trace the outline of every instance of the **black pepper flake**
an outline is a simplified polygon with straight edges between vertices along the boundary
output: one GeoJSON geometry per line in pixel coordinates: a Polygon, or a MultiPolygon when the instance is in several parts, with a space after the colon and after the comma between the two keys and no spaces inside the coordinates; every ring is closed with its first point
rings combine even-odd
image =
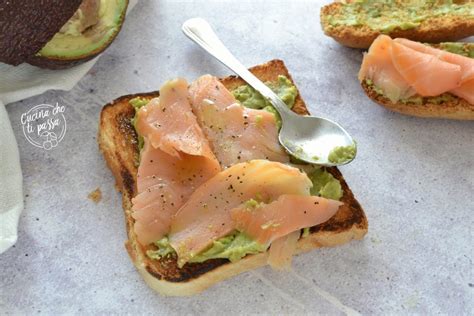
{"type": "Polygon", "coordinates": [[[307,214],[307,211],[304,211],[304,214],[307,214]]]}
{"type": "Polygon", "coordinates": [[[166,110],[166,108],[164,108],[163,107],[162,112],[165,112],[166,110]]]}
{"type": "Polygon", "coordinates": [[[150,160],[150,163],[153,163],[153,160],[150,160]]]}
{"type": "Polygon", "coordinates": [[[314,205],[318,205],[319,203],[320,202],[316,201],[315,200],[314,205]]]}

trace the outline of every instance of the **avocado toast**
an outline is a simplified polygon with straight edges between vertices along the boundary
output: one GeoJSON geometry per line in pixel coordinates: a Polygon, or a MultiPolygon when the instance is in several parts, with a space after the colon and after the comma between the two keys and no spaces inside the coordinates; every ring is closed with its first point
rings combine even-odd
{"type": "Polygon", "coordinates": [[[435,43],[453,41],[474,35],[474,3],[470,1],[430,1],[426,0],[418,1],[410,1],[390,0],[386,1],[368,0],[362,0],[354,1],[348,0],[330,4],[323,7],[320,12],[321,23],[324,33],[343,45],[356,48],[368,48],[380,34],[386,34],[393,38],[400,37],[422,42],[435,43]]]}
{"type": "MultiPolygon", "coordinates": [[[[139,139],[131,122],[135,115],[135,110],[129,101],[138,97],[148,100],[159,96],[159,92],[152,92],[143,94],[124,96],[105,106],[102,111],[100,121],[98,142],[106,160],[115,177],[118,190],[122,192],[123,206],[125,211],[128,237],[126,247],[132,260],[149,285],[160,293],[167,295],[189,295],[197,293],[220,281],[242,272],[247,271],[266,264],[268,259],[268,252],[248,255],[238,261],[232,262],[227,259],[211,259],[195,263],[187,263],[180,267],[175,256],[165,256],[155,260],[150,257],[150,251],[156,251],[156,245],[143,245],[138,241],[134,226],[136,222],[132,211],[133,205],[132,201],[137,195],[137,162],[139,158],[139,139]]],[[[360,239],[366,234],[368,226],[365,215],[337,168],[328,168],[327,172],[340,183],[342,196],[339,200],[344,203],[333,217],[321,224],[308,229],[298,241],[296,252],[298,253],[325,246],[335,246],[349,241],[353,239],[360,239]]],[[[268,82],[276,82],[281,75],[293,81],[282,61],[275,60],[268,63],[252,68],[251,71],[262,80],[268,82]]],[[[220,81],[229,90],[235,90],[244,85],[243,81],[237,77],[231,76],[220,81]]],[[[293,110],[299,114],[307,114],[307,109],[301,97],[297,95],[294,101],[293,110]]]]}

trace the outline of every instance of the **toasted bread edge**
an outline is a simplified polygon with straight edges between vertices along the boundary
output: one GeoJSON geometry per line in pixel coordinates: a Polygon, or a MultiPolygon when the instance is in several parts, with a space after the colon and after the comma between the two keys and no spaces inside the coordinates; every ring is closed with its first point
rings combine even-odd
{"type": "Polygon", "coordinates": [[[370,86],[364,81],[360,83],[364,91],[369,98],[378,104],[392,111],[399,113],[418,117],[446,119],[465,120],[474,120],[474,105],[472,105],[465,100],[456,96],[451,95],[455,101],[446,102],[439,104],[435,104],[429,103],[421,105],[413,104],[406,104],[399,102],[394,103],[384,96],[379,94],[370,86]]]}

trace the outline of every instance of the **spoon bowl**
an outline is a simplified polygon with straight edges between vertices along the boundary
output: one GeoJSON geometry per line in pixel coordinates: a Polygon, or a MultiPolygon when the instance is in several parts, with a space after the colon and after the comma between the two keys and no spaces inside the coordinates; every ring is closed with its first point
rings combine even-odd
{"type": "Polygon", "coordinates": [[[355,158],[356,150],[356,144],[350,135],[338,124],[328,119],[314,116],[303,116],[294,114],[276,94],[242,65],[229,51],[217,36],[209,24],[203,18],[193,18],[184,22],[182,28],[184,34],[238,75],[271,103],[281,116],[282,126],[279,133],[280,144],[293,156],[305,162],[325,166],[336,166],[349,163],[355,158]],[[334,155],[338,149],[347,153],[341,158],[334,155]],[[338,159],[330,158],[334,156],[338,159]]]}
{"type": "Polygon", "coordinates": [[[330,120],[324,118],[312,116],[304,116],[296,115],[287,115],[282,122],[282,127],[280,131],[279,138],[280,142],[285,149],[295,157],[306,162],[331,167],[350,163],[355,157],[355,155],[348,159],[346,159],[341,162],[331,162],[328,158],[333,150],[338,147],[347,147],[354,146],[354,142],[351,136],[338,124],[330,120]]]}

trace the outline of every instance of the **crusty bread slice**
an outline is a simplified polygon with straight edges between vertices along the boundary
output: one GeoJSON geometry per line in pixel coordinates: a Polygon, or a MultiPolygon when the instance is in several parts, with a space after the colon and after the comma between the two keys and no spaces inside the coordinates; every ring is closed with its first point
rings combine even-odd
{"type": "MultiPolygon", "coordinates": [[[[134,220],[131,215],[132,204],[131,199],[137,194],[136,187],[137,163],[138,157],[137,136],[130,121],[134,114],[134,109],[129,103],[130,99],[136,96],[151,98],[159,96],[159,91],[141,94],[124,96],[104,106],[100,118],[98,143],[109,167],[115,176],[117,189],[122,193],[122,201],[125,214],[128,239],[125,244],[131,258],[138,270],[149,285],[163,295],[181,296],[195,294],[220,281],[240,273],[262,266],[266,264],[267,253],[247,256],[235,264],[225,259],[209,260],[203,263],[195,263],[187,264],[179,270],[175,258],[169,258],[158,260],[152,260],[146,256],[146,251],[154,246],[144,246],[138,243],[133,228],[134,220]]],[[[342,175],[337,168],[330,168],[329,172],[340,181],[344,192],[342,200],[345,204],[341,207],[334,217],[322,224],[311,228],[309,237],[299,239],[297,252],[301,253],[316,248],[334,246],[346,243],[353,239],[361,239],[367,233],[368,223],[363,210],[349,188],[342,175]]],[[[292,80],[283,62],[279,60],[274,60],[265,64],[251,68],[252,72],[263,81],[276,81],[279,75],[284,75],[292,80]]],[[[239,78],[233,76],[222,79],[223,84],[230,89],[245,83],[239,78]]],[[[302,114],[307,113],[306,106],[299,95],[296,100],[295,111],[302,114]]]]}
{"type": "MultiPolygon", "coordinates": [[[[426,19],[417,27],[405,30],[398,28],[386,34],[393,38],[399,37],[429,43],[437,43],[441,42],[454,41],[474,35],[474,19],[470,19],[463,17],[452,15],[443,15],[445,16],[434,17],[426,19]]],[[[368,48],[377,37],[382,34],[379,30],[374,30],[365,25],[359,26],[348,26],[342,25],[334,26],[329,24],[328,17],[339,12],[344,4],[335,2],[321,8],[320,15],[321,24],[325,34],[333,38],[338,42],[343,45],[355,48],[368,48]]]]}

